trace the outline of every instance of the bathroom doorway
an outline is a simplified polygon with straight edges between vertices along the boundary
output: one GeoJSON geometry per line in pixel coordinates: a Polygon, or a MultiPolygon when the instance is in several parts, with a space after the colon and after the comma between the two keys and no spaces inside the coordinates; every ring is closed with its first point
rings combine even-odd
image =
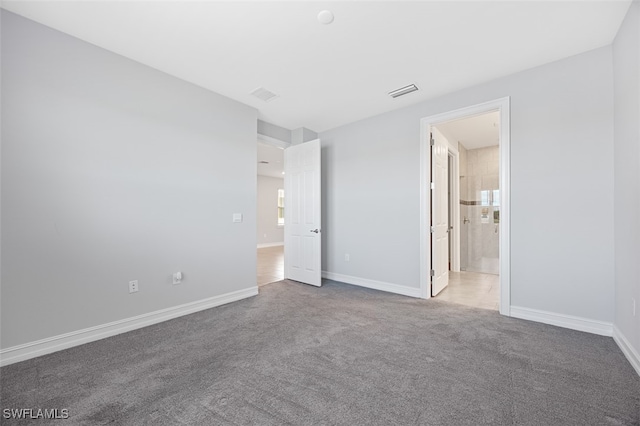
{"type": "MultiPolygon", "coordinates": [[[[423,119],[425,142],[432,134],[443,138],[449,149],[448,166],[449,171],[446,181],[448,197],[448,231],[450,238],[448,245],[448,284],[438,286],[434,293],[432,284],[424,287],[433,289],[429,296],[473,306],[497,310],[509,316],[509,298],[508,229],[508,192],[508,121],[508,98],[499,100],[423,119]],[[454,149],[457,155],[450,155],[454,149]],[[458,213],[454,219],[453,211],[458,213]],[[452,190],[457,185],[457,191],[452,190]]],[[[432,267],[440,268],[440,250],[425,244],[425,251],[432,267]]],[[[423,212],[426,224],[429,225],[429,210],[443,203],[430,196],[423,212]]],[[[438,181],[430,185],[438,193],[438,181]]],[[[433,226],[425,227],[425,231],[433,233],[433,226]]],[[[432,275],[440,277],[437,269],[432,275]]],[[[424,239],[427,244],[433,237],[424,239]]]]}
{"type": "Polygon", "coordinates": [[[454,257],[454,238],[449,239],[449,285],[438,295],[439,299],[484,308],[498,310],[499,288],[499,224],[500,202],[499,171],[499,113],[495,111],[488,113],[461,119],[435,126],[445,137],[450,145],[457,148],[458,168],[454,167],[455,156],[450,152],[448,158],[449,163],[448,184],[449,216],[449,234],[452,238],[456,229],[460,230],[459,269],[452,268],[454,257]],[[452,189],[457,179],[460,184],[457,197],[452,189]],[[459,208],[460,219],[457,224],[453,212],[459,208]]]}

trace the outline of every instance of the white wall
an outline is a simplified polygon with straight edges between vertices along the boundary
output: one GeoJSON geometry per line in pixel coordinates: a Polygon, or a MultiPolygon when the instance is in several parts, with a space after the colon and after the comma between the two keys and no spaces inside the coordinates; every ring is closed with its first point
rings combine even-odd
{"type": "Polygon", "coordinates": [[[292,140],[291,130],[276,125],[271,123],[259,120],[257,122],[257,130],[258,134],[277,139],[286,143],[291,144],[292,140]]]}
{"type": "Polygon", "coordinates": [[[284,228],[277,226],[277,198],[279,189],[284,189],[284,179],[270,177],[258,175],[257,180],[257,237],[258,247],[262,244],[284,243],[284,228]]]}
{"type": "Polygon", "coordinates": [[[256,110],[226,98],[2,10],[2,247],[1,348],[9,347],[255,286],[256,212],[256,110]],[[184,274],[183,284],[173,287],[170,275],[180,269],[184,274]],[[128,280],[139,279],[140,292],[129,295],[128,280]],[[232,213],[244,213],[244,223],[232,223],[232,213]]]}
{"type": "Polygon", "coordinates": [[[605,47],[438,98],[340,127],[320,134],[323,147],[323,269],[331,273],[385,282],[411,288],[419,288],[419,218],[420,118],[508,96],[511,98],[511,305],[612,323],[613,316],[613,106],[611,48],[605,47]],[[350,253],[350,262],[344,262],[344,253],[350,253]]]}
{"type": "MultiPolygon", "coordinates": [[[[640,355],[640,192],[640,52],[640,5],[636,0],[632,5],[613,44],[613,56],[615,99],[615,147],[614,151],[615,191],[615,325],[634,349],[640,355]],[[632,312],[632,299],[636,300],[636,317],[632,312]]],[[[638,362],[636,369],[640,367],[640,358],[638,362]]]]}

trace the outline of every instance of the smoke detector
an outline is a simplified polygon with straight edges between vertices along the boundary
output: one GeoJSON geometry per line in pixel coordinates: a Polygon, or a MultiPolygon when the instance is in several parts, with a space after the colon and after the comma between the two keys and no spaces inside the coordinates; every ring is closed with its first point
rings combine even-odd
{"type": "Polygon", "coordinates": [[[318,21],[322,24],[327,25],[333,22],[334,18],[334,16],[332,12],[328,10],[324,10],[318,13],[317,17],[318,21]]]}
{"type": "Polygon", "coordinates": [[[408,85],[392,91],[388,93],[392,98],[396,98],[407,94],[415,91],[419,90],[417,86],[415,84],[411,84],[409,85],[408,85]]]}
{"type": "Polygon", "coordinates": [[[249,93],[252,95],[263,101],[268,102],[269,102],[279,97],[280,96],[262,87],[260,87],[249,93]]]}

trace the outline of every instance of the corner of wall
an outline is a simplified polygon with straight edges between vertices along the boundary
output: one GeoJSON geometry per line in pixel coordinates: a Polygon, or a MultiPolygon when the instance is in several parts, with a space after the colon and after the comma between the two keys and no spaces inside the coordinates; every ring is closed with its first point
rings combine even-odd
{"type": "Polygon", "coordinates": [[[640,267],[637,261],[637,255],[640,251],[640,127],[637,120],[640,115],[640,2],[636,0],[630,6],[613,43],[612,51],[614,104],[614,256],[615,261],[614,274],[614,338],[622,351],[640,375],[640,267]]]}

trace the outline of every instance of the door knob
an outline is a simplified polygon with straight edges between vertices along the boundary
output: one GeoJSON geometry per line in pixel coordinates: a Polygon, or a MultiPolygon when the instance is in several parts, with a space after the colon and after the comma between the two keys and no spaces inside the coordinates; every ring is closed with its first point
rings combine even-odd
{"type": "Polygon", "coordinates": [[[310,232],[316,233],[316,234],[320,232],[319,229],[313,229],[315,230],[310,230],[310,232]]]}

